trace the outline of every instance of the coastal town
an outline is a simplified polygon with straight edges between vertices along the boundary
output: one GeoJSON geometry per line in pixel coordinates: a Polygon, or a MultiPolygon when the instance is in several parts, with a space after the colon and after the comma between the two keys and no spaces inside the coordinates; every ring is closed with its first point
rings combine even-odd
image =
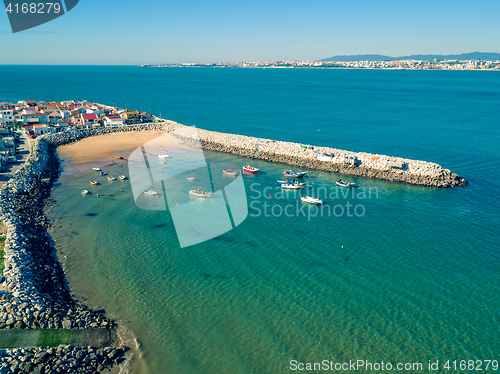
{"type": "Polygon", "coordinates": [[[247,62],[215,63],[186,63],[164,64],[150,64],[138,65],[141,67],[195,67],[234,68],[319,68],[342,69],[372,69],[419,70],[500,70],[500,60],[489,61],[477,60],[458,60],[454,59],[446,60],[411,60],[381,61],[280,61],[271,61],[265,62],[261,61],[247,62]]]}
{"type": "Polygon", "coordinates": [[[18,162],[17,146],[23,133],[28,139],[34,139],[41,135],[54,134],[59,132],[102,127],[111,127],[155,122],[155,117],[149,113],[135,110],[123,109],[85,101],[64,101],[60,102],[50,101],[25,100],[14,103],[8,102],[0,102],[0,172],[4,171],[9,163],[14,163],[18,162]]]}

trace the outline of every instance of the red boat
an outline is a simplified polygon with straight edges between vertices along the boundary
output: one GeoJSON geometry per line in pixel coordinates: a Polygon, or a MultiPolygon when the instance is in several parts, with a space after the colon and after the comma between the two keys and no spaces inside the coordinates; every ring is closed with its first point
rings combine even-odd
{"type": "Polygon", "coordinates": [[[256,173],[260,170],[257,168],[252,167],[249,165],[247,165],[242,168],[243,170],[243,171],[251,173],[256,173]]]}

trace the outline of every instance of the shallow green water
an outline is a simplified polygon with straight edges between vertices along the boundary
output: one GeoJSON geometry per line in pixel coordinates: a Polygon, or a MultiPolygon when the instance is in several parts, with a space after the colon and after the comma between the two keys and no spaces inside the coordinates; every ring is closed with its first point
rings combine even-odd
{"type": "MultiPolygon", "coordinates": [[[[57,202],[51,211],[58,248],[67,255],[64,265],[72,289],[95,307],[104,309],[140,341],[141,358],[135,362],[132,372],[167,373],[290,373],[290,361],[319,362],[325,359],[337,362],[362,359],[374,362],[422,362],[426,366],[428,360],[494,359],[499,350],[498,311],[500,306],[498,269],[499,255],[494,251],[495,229],[474,223],[474,212],[456,203],[456,194],[465,193],[465,189],[439,190],[360,178],[351,178],[360,188],[349,190],[335,189],[334,183],[338,176],[311,170],[308,182],[318,192],[322,186],[329,189],[326,205],[336,207],[336,215],[318,214],[318,208],[310,205],[304,209],[293,191],[281,196],[274,183],[286,166],[258,161],[252,161],[263,173],[244,177],[249,203],[249,216],[239,227],[217,238],[191,247],[180,248],[169,212],[140,210],[134,203],[129,180],[108,182],[103,176],[99,187],[88,186],[88,181],[96,176],[88,164],[75,171],[67,165],[53,194],[57,202]],[[339,214],[348,202],[358,210],[350,216],[339,214]],[[275,216],[288,205],[290,216],[275,216]],[[81,188],[88,188],[93,194],[85,196],[80,195],[81,188]],[[269,215],[264,214],[264,203],[269,204],[269,215]]],[[[244,165],[248,160],[228,155],[206,152],[207,161],[244,165]]],[[[127,170],[125,161],[103,168],[116,177],[127,170]]]]}

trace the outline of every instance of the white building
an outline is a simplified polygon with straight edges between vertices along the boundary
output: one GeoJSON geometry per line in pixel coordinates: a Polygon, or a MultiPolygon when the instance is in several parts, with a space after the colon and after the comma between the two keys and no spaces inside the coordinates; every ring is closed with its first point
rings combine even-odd
{"type": "Polygon", "coordinates": [[[13,125],[16,120],[15,117],[14,113],[14,109],[0,109],[0,125],[13,125]]]}

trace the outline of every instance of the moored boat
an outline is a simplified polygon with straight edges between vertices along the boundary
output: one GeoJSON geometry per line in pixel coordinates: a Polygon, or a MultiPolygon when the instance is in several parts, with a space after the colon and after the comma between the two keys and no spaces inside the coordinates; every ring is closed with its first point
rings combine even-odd
{"type": "Polygon", "coordinates": [[[125,180],[127,177],[124,175],[120,175],[119,178],[121,180],[125,180]]]}
{"type": "Polygon", "coordinates": [[[168,158],[169,158],[168,154],[162,154],[158,155],[158,157],[160,160],[164,160],[168,158]]]}
{"type": "Polygon", "coordinates": [[[301,201],[304,202],[314,204],[318,204],[318,205],[323,203],[323,201],[318,198],[310,196],[301,196],[301,201]]]}
{"type": "Polygon", "coordinates": [[[98,185],[98,182],[94,180],[93,180],[89,182],[91,183],[89,184],[94,185],[98,185]]]}
{"type": "Polygon", "coordinates": [[[107,175],[108,173],[104,171],[100,171],[100,175],[103,176],[107,175]]]}
{"type": "Polygon", "coordinates": [[[291,170],[286,170],[283,172],[283,176],[286,178],[300,178],[304,177],[304,175],[308,172],[298,172],[298,173],[291,170]]]}
{"type": "Polygon", "coordinates": [[[294,181],[296,180],[293,180],[290,182],[285,179],[286,180],[277,180],[277,184],[281,185],[282,184],[296,184],[300,186],[303,186],[307,184],[304,182],[299,182],[301,183],[294,181]]]}
{"type": "Polygon", "coordinates": [[[89,191],[85,189],[80,192],[83,194],[89,194],[89,191]]]}
{"type": "Polygon", "coordinates": [[[144,194],[150,196],[156,196],[159,194],[156,191],[152,190],[150,190],[146,189],[145,191],[144,189],[144,194]]]}
{"type": "Polygon", "coordinates": [[[292,183],[283,183],[278,186],[284,189],[300,189],[304,188],[304,184],[292,183]]]}
{"type": "Polygon", "coordinates": [[[195,177],[187,177],[187,180],[191,181],[195,181],[198,179],[195,177]]]}
{"type": "Polygon", "coordinates": [[[190,190],[189,193],[190,196],[198,197],[209,198],[212,196],[212,193],[202,190],[201,191],[199,186],[197,189],[190,190]]]}
{"type": "Polygon", "coordinates": [[[254,167],[249,166],[251,165],[247,165],[242,168],[243,170],[243,171],[251,173],[258,173],[259,169],[254,167]]]}
{"type": "Polygon", "coordinates": [[[108,181],[112,181],[116,180],[116,178],[111,176],[108,176],[107,180],[108,178],[108,181]]]}
{"type": "Polygon", "coordinates": [[[97,167],[93,167],[92,170],[97,171],[101,171],[101,169],[97,167]]]}
{"type": "Polygon", "coordinates": [[[225,169],[223,169],[223,174],[231,176],[235,176],[239,175],[240,171],[241,170],[235,170],[227,168],[225,169]]]}
{"type": "Polygon", "coordinates": [[[336,185],[343,187],[350,188],[355,186],[355,183],[350,183],[346,181],[344,181],[340,179],[340,180],[336,182],[336,185]]]}

